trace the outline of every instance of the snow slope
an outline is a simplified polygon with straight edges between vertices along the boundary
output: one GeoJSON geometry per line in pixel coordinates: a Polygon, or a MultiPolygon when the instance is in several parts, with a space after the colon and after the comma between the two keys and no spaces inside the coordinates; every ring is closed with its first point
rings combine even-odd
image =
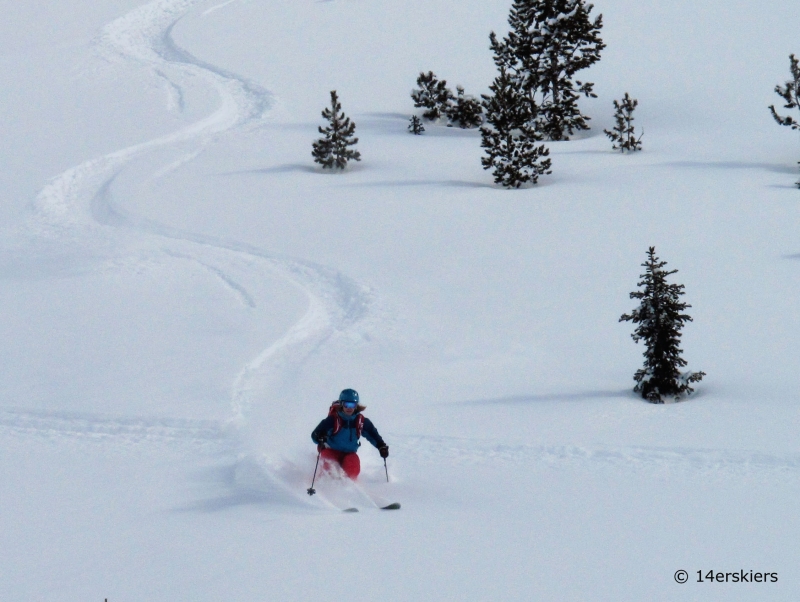
{"type": "Polygon", "coordinates": [[[774,123],[766,108],[787,76],[800,9],[792,2],[596,3],[608,47],[590,75],[600,98],[583,103],[595,128],[570,142],[550,143],[554,172],[533,189],[502,191],[481,168],[478,133],[433,126],[420,138],[405,132],[416,74],[427,69],[474,94],[485,92],[494,74],[487,33],[504,31],[509,2],[471,2],[455,13],[448,2],[123,0],[45,5],[29,1],[6,3],[0,41],[2,148],[0,270],[0,456],[0,597],[4,600],[302,600],[319,597],[365,600],[794,600],[800,590],[796,543],[800,530],[793,503],[800,492],[798,353],[797,137],[774,123]],[[629,391],[642,354],[621,323],[650,244],[678,273],[694,318],[683,337],[689,367],[708,373],[690,402],[660,406],[645,404],[629,391]],[[305,495],[316,460],[308,435],[340,388],[355,387],[391,448],[389,484],[375,450],[362,449],[362,485],[375,495],[404,503],[401,512],[380,513],[355,497],[363,512],[341,515],[323,497],[337,484],[323,477],[315,499],[305,495]],[[310,145],[332,88],[356,123],[364,160],[342,174],[321,173],[311,162],[310,145]],[[617,156],[601,131],[612,123],[612,100],[628,92],[640,101],[636,122],[645,128],[642,154],[617,156]],[[696,583],[698,570],[776,572],[778,583],[696,583]],[[678,569],[687,570],[689,583],[674,582],[678,569]]]}

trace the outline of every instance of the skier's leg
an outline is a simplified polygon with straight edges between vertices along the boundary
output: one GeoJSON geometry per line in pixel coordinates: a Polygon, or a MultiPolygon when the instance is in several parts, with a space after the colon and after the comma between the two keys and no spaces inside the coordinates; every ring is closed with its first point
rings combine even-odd
{"type": "Polygon", "coordinates": [[[341,458],[343,454],[341,452],[328,448],[326,448],[321,451],[320,456],[323,460],[322,467],[324,471],[330,471],[333,463],[341,464],[341,458]]]}
{"type": "Polygon", "coordinates": [[[357,453],[348,453],[343,455],[341,462],[342,468],[349,478],[355,480],[360,473],[360,460],[357,453]]]}

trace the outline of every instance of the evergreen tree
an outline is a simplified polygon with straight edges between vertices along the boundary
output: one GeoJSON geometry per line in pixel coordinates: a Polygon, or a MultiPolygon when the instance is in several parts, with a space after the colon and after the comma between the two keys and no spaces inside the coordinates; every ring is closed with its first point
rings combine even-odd
{"type": "Polygon", "coordinates": [[[629,297],[641,300],[640,306],[629,314],[623,314],[619,321],[630,321],[638,325],[631,336],[635,342],[645,341],[645,366],[636,372],[634,379],[637,384],[633,390],[652,403],[663,403],[665,397],[675,398],[693,392],[691,383],[700,381],[706,373],[700,372],[679,372],[687,363],[681,356],[682,351],[679,347],[682,326],[693,319],[683,312],[691,306],[679,301],[679,297],[684,294],[684,285],[668,284],[665,279],[678,270],[667,271],[663,269],[666,264],[656,256],[654,247],[650,247],[647,254],[647,261],[641,265],[646,269],[638,286],[644,290],[631,292],[629,297]]]}
{"type": "Polygon", "coordinates": [[[450,105],[454,98],[452,91],[447,88],[446,80],[439,80],[433,72],[429,71],[426,75],[422,71],[417,79],[417,89],[412,90],[411,96],[414,101],[414,106],[427,109],[423,114],[423,118],[434,121],[439,119],[448,112],[450,105]]]}
{"type": "Polygon", "coordinates": [[[604,129],[604,133],[612,140],[612,148],[616,150],[633,152],[641,149],[641,139],[643,132],[637,139],[635,136],[635,129],[632,123],[634,119],[633,112],[638,104],[638,100],[630,98],[627,92],[621,102],[614,100],[616,126],[610,131],[604,129]]]}
{"type": "Polygon", "coordinates": [[[483,108],[480,102],[472,96],[466,95],[463,87],[457,85],[457,95],[447,109],[447,116],[449,120],[449,125],[455,124],[464,129],[478,128],[483,122],[483,108]]]}
{"type": "Polygon", "coordinates": [[[424,126],[423,126],[421,121],[418,116],[415,115],[410,118],[410,122],[408,126],[408,130],[413,134],[417,135],[421,135],[425,130],[424,126]]]}
{"type": "Polygon", "coordinates": [[[519,101],[519,92],[515,86],[513,78],[501,66],[500,73],[489,88],[494,93],[490,96],[483,96],[487,124],[481,128],[482,146],[486,151],[487,156],[481,158],[483,169],[493,169],[494,182],[505,187],[517,188],[526,183],[537,183],[539,175],[550,173],[551,161],[548,156],[550,151],[541,143],[542,136],[532,125],[530,105],[519,101]]]}
{"type": "Polygon", "coordinates": [[[331,98],[331,107],[322,110],[322,117],[328,121],[329,125],[325,127],[319,126],[319,132],[325,136],[314,142],[312,153],[314,161],[329,169],[344,169],[350,160],[360,161],[361,157],[358,151],[348,148],[357,144],[359,138],[353,137],[356,125],[341,112],[341,107],[336,90],[330,92],[331,98]]]}
{"type": "MultiPolygon", "coordinates": [[[[789,109],[800,108],[800,63],[793,53],[790,56],[790,71],[792,76],[791,80],[787,81],[784,87],[777,85],[774,91],[785,101],[784,108],[789,109]]],[[[800,130],[800,122],[789,115],[785,117],[779,116],[773,104],[769,108],[773,117],[780,125],[787,126],[794,130],[800,130]]],[[[800,180],[796,184],[800,189],[800,180]]]]}
{"type": "Polygon", "coordinates": [[[575,74],[597,62],[605,46],[599,35],[602,25],[602,14],[592,21],[588,17],[594,5],[586,5],[584,0],[514,0],[508,20],[511,27],[509,34],[500,42],[492,31],[490,39],[496,65],[505,68],[515,80],[535,120],[535,127],[551,140],[565,140],[577,130],[588,130],[588,117],[580,113],[577,102],[581,95],[595,97],[592,83],[573,80],[575,74]]]}

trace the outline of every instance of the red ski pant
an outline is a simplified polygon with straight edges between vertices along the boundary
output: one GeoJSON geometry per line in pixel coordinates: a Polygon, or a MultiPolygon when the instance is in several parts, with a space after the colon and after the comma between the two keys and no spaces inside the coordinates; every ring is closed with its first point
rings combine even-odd
{"type": "Polygon", "coordinates": [[[327,461],[323,464],[323,468],[329,469],[329,461],[334,461],[340,465],[348,477],[354,480],[357,478],[360,472],[360,460],[357,453],[348,453],[327,448],[322,450],[320,456],[327,461]]]}

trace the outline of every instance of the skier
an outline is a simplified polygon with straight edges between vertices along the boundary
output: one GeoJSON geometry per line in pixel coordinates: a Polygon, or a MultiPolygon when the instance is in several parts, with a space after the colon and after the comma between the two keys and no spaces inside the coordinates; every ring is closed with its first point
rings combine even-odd
{"type": "Polygon", "coordinates": [[[389,454],[389,449],[372,422],[361,413],[366,407],[359,404],[359,395],[354,389],[345,389],[340,394],[338,400],[333,402],[330,407],[328,417],[321,421],[311,434],[312,441],[317,444],[320,455],[326,462],[323,466],[329,469],[329,462],[334,461],[339,464],[349,478],[355,480],[360,472],[360,460],[356,452],[361,444],[359,440],[362,433],[370,443],[379,450],[380,456],[385,459],[389,454]]]}

